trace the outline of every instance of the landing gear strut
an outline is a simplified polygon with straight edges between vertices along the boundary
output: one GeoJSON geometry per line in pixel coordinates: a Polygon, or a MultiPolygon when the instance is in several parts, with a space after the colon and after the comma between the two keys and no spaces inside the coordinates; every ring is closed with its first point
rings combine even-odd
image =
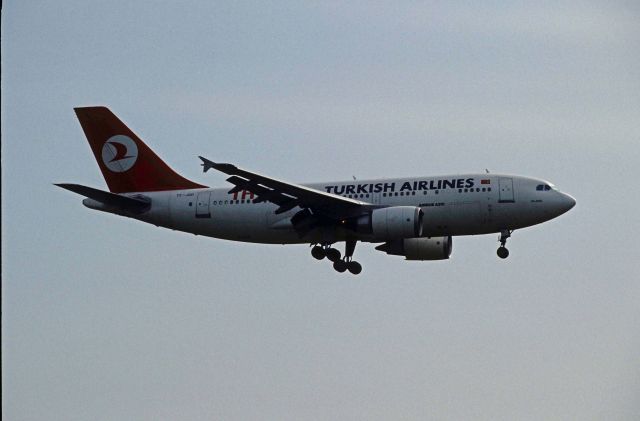
{"type": "Polygon", "coordinates": [[[498,257],[502,259],[506,259],[509,255],[509,251],[506,247],[506,243],[508,238],[511,236],[512,230],[502,230],[499,239],[499,241],[501,245],[498,249],[497,252],[498,257]]]}

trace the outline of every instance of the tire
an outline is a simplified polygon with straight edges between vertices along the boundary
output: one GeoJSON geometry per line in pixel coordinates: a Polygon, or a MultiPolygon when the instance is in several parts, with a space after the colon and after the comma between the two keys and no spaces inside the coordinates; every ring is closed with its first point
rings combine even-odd
{"type": "Polygon", "coordinates": [[[320,246],[314,246],[311,251],[312,256],[316,259],[319,260],[321,260],[325,258],[326,257],[326,253],[324,249],[320,246]]]}
{"type": "Polygon", "coordinates": [[[362,270],[362,266],[357,262],[355,261],[351,261],[350,263],[349,261],[347,268],[351,274],[357,275],[360,274],[362,270]]]}
{"type": "Polygon", "coordinates": [[[342,273],[346,271],[347,269],[347,263],[342,260],[337,260],[339,261],[334,262],[333,267],[336,271],[342,273]]]}
{"type": "Polygon", "coordinates": [[[330,261],[335,262],[341,259],[341,255],[340,251],[334,248],[329,248],[326,252],[326,256],[330,261]]]}
{"type": "Polygon", "coordinates": [[[509,256],[509,252],[507,248],[505,247],[499,247],[497,251],[497,254],[501,259],[505,259],[509,256]]]}

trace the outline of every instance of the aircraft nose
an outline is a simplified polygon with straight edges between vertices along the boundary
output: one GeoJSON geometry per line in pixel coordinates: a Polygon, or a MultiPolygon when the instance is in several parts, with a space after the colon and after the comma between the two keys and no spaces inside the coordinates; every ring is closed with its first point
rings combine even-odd
{"type": "Polygon", "coordinates": [[[562,193],[562,197],[561,202],[562,213],[564,213],[568,211],[573,208],[576,204],[576,200],[571,196],[565,193],[562,193]]]}

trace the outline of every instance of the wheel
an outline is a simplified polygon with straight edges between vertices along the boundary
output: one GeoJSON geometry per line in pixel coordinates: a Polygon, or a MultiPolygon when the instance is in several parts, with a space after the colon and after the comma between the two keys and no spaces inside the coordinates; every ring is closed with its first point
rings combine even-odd
{"type": "Polygon", "coordinates": [[[335,270],[341,273],[345,272],[347,269],[347,264],[345,261],[341,260],[338,260],[332,264],[335,270]]]}
{"type": "Polygon", "coordinates": [[[326,256],[330,261],[335,262],[341,259],[341,255],[340,251],[334,248],[330,248],[326,250],[326,256]]]}
{"type": "Polygon", "coordinates": [[[509,256],[509,252],[507,248],[503,246],[502,246],[498,248],[497,253],[498,257],[502,258],[500,259],[505,259],[509,256]]]}
{"type": "Polygon", "coordinates": [[[347,268],[351,274],[357,275],[360,274],[362,270],[362,266],[357,262],[356,261],[352,261],[348,263],[347,268]]]}
{"type": "Polygon", "coordinates": [[[326,257],[326,253],[324,249],[320,246],[314,246],[311,251],[312,256],[316,259],[319,260],[321,260],[325,258],[326,257]]]}

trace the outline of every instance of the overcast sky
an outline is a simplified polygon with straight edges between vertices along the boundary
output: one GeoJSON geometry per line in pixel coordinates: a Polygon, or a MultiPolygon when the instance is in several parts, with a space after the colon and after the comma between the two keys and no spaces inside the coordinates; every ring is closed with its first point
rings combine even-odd
{"type": "Polygon", "coordinates": [[[559,2],[434,2],[92,1],[5,1],[2,16],[2,407],[4,420],[636,420],[640,418],[640,284],[639,257],[640,75],[640,5],[637,1],[559,2]],[[101,188],[106,187],[73,111],[74,106],[107,105],[179,173],[206,185],[225,186],[224,174],[202,173],[197,154],[297,182],[446,174],[489,170],[546,178],[577,199],[577,207],[554,221],[513,233],[506,262],[496,258],[497,235],[455,238],[452,259],[441,262],[407,262],[359,244],[355,255],[365,268],[359,277],[336,273],[327,262],[314,261],[307,246],[262,246],[197,237],[86,209],[78,196],[51,186],[55,182],[74,182],[101,188]]]}

